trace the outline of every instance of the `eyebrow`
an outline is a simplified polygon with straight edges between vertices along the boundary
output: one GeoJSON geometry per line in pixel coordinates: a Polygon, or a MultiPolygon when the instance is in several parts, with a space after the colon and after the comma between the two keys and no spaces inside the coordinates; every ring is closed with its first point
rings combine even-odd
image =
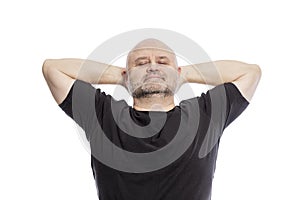
{"type": "Polygon", "coordinates": [[[161,59],[165,59],[169,60],[170,59],[166,56],[160,56],[157,58],[161,59]]]}
{"type": "MultiPolygon", "coordinates": [[[[145,56],[141,57],[137,57],[139,58],[135,59],[135,63],[136,62],[140,60],[149,59],[149,57],[145,56]]],[[[170,59],[166,56],[158,56],[159,59],[170,59]]]]}
{"type": "Polygon", "coordinates": [[[160,59],[169,58],[166,56],[159,56],[160,59]]]}
{"type": "Polygon", "coordinates": [[[149,61],[149,57],[143,56],[145,57],[140,57],[136,59],[135,58],[135,63],[140,62],[138,61],[143,60],[148,59],[149,61]]]}

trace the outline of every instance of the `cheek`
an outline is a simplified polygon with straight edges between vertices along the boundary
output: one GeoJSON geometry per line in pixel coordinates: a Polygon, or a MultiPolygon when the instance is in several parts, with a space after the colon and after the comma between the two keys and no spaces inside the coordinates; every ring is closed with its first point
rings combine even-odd
{"type": "Polygon", "coordinates": [[[128,76],[129,81],[131,84],[135,84],[141,82],[142,78],[143,78],[143,74],[142,71],[134,70],[135,71],[131,71],[128,76]]]}
{"type": "Polygon", "coordinates": [[[178,78],[178,73],[177,71],[172,69],[167,69],[169,70],[165,70],[165,74],[166,74],[168,78],[168,82],[171,83],[177,82],[178,78]]]}

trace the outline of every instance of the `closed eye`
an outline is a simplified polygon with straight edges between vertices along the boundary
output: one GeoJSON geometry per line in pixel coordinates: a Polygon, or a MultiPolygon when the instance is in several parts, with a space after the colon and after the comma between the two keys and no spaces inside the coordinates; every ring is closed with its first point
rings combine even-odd
{"type": "Polygon", "coordinates": [[[170,62],[169,58],[165,56],[160,56],[157,61],[158,64],[168,65],[170,62]]]}
{"type": "Polygon", "coordinates": [[[168,65],[169,63],[169,62],[165,60],[161,60],[157,62],[159,63],[158,64],[168,65]]]}
{"type": "Polygon", "coordinates": [[[149,61],[141,61],[143,62],[139,62],[138,61],[137,66],[141,66],[149,63],[149,61]]]}
{"type": "Polygon", "coordinates": [[[135,60],[135,65],[138,66],[144,65],[150,62],[148,57],[140,57],[135,60]]]}

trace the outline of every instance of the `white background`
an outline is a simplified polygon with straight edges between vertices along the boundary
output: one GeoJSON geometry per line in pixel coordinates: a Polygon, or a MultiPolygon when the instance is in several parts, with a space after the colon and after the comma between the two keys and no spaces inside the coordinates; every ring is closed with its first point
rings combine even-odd
{"type": "Polygon", "coordinates": [[[246,111],[226,129],[221,141],[213,187],[212,200],[249,200],[284,199],[293,200],[300,199],[299,187],[300,183],[299,142],[299,83],[299,53],[300,37],[299,24],[300,14],[296,1],[263,1],[259,0],[243,1],[164,1],[153,0],[149,1],[61,1],[57,0],[45,1],[1,1],[0,9],[1,31],[0,30],[1,70],[0,87],[1,95],[0,176],[0,199],[10,200],[15,199],[49,200],[58,199],[98,199],[90,165],[90,157],[82,143],[74,124],[58,107],[52,97],[43,78],[41,69],[43,61],[48,58],[85,58],[100,44],[115,35],[138,28],[164,28],[181,33],[198,43],[208,54],[212,60],[229,59],[258,64],[262,68],[263,75],[255,95],[246,111]]]}

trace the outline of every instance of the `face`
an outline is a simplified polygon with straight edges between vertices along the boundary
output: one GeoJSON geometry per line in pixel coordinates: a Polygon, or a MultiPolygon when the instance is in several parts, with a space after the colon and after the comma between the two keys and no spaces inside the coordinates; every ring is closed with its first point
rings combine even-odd
{"type": "Polygon", "coordinates": [[[173,52],[170,52],[170,50],[161,49],[157,48],[139,48],[139,49],[132,50],[128,56],[127,69],[127,76],[128,88],[134,98],[141,98],[152,97],[155,95],[162,95],[166,96],[173,95],[176,91],[178,85],[180,70],[177,65],[176,58],[173,52]]]}

